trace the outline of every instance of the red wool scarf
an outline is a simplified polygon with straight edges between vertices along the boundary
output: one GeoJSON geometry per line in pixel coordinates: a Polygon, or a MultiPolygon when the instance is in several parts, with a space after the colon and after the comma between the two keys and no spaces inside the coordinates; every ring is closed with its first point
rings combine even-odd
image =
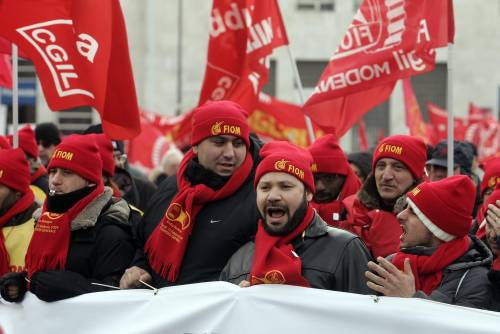
{"type": "Polygon", "coordinates": [[[465,236],[443,244],[430,256],[409,254],[401,252],[396,253],[396,254],[392,261],[395,266],[400,270],[404,270],[404,259],[409,258],[413,274],[415,278],[415,287],[417,291],[420,290],[429,295],[438,287],[442,279],[442,273],[444,269],[466,253],[469,248],[469,238],[465,236]]]}
{"type": "Polygon", "coordinates": [[[192,185],[184,176],[189,163],[196,155],[190,150],[181,162],[177,176],[178,192],[171,202],[163,218],[148,239],[144,247],[145,252],[149,254],[149,262],[152,268],[164,278],[171,282],[176,282],[184,255],[189,237],[193,229],[197,214],[207,203],[225,198],[231,195],[238,190],[250,174],[253,164],[253,159],[248,151],[244,161],[221,189],[215,190],[203,184],[192,185]]]}
{"type": "Polygon", "coordinates": [[[2,229],[4,225],[10,221],[13,217],[29,208],[33,204],[34,200],[34,196],[31,190],[28,190],[5,214],[0,217],[0,277],[9,271],[9,255],[5,247],[3,234],[2,229]]]}
{"type": "Polygon", "coordinates": [[[291,243],[299,235],[307,228],[313,219],[315,212],[309,204],[305,217],[298,227],[292,232],[285,236],[271,236],[264,230],[262,220],[259,221],[255,242],[255,251],[250,278],[251,285],[262,284],[283,284],[310,287],[309,283],[302,275],[302,263],[300,257],[297,256],[291,243]]]}
{"type": "Polygon", "coordinates": [[[82,210],[98,196],[103,193],[104,189],[102,182],[100,182],[95,190],[85,197],[80,200],[66,212],[61,214],[48,212],[46,208],[47,201],[44,202],[41,215],[36,224],[35,228],[26,256],[25,260],[29,278],[34,272],[55,269],[64,269],[66,262],[70,241],[71,223],[82,210]]]}

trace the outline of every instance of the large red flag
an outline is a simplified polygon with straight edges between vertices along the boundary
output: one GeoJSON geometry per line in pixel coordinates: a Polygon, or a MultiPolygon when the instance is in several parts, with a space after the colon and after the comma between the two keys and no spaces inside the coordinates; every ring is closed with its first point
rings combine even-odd
{"type": "Polygon", "coordinates": [[[253,110],[259,93],[268,79],[269,57],[273,49],[288,43],[286,34],[277,2],[273,0],[260,1],[256,0],[214,0],[211,15],[211,22],[207,65],[199,101],[200,105],[209,100],[220,100],[224,99],[235,101],[248,111],[253,110]]]}
{"type": "Polygon", "coordinates": [[[13,84],[12,71],[11,57],[9,55],[5,54],[0,54],[0,87],[3,87],[7,89],[12,89],[13,84]]]}
{"type": "MultiPolygon", "coordinates": [[[[302,147],[306,147],[310,145],[309,138],[303,113],[301,107],[297,105],[281,101],[265,94],[261,93],[256,108],[249,114],[249,124],[251,131],[257,134],[263,141],[278,140],[283,140],[291,142],[302,147]]],[[[322,137],[325,133],[313,123],[313,129],[316,138],[322,137]]]]}
{"type": "Polygon", "coordinates": [[[35,1],[25,0],[2,0],[0,4],[0,35],[18,45],[34,63],[49,107],[54,110],[61,110],[83,105],[94,106],[100,114],[104,130],[112,139],[124,139],[133,137],[140,132],[139,114],[129,54],[124,20],[118,0],[39,0],[35,1]]]}
{"type": "Polygon", "coordinates": [[[322,75],[313,93],[305,105],[305,111],[318,125],[332,129],[340,137],[367,111],[386,100],[390,95],[397,80],[433,70],[435,65],[435,48],[445,46],[452,41],[454,27],[451,0],[364,0],[347,32],[322,75]]]}
{"type": "Polygon", "coordinates": [[[406,120],[406,124],[409,130],[410,135],[420,138],[426,144],[430,143],[429,135],[427,132],[427,126],[423,120],[422,115],[413,90],[411,83],[409,79],[403,79],[403,90],[405,105],[406,120]]]}

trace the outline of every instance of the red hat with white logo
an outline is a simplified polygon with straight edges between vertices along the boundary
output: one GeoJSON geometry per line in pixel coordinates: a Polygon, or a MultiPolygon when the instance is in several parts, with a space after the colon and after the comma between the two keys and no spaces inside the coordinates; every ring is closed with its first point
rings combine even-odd
{"type": "Polygon", "coordinates": [[[485,164],[484,169],[484,175],[481,183],[480,190],[482,195],[486,189],[491,188],[495,188],[496,184],[500,184],[500,157],[494,158],[490,160],[485,164]]]}
{"type": "Polygon", "coordinates": [[[475,202],[476,188],[474,184],[468,176],[462,175],[453,176],[434,182],[425,182],[419,185],[407,193],[407,202],[424,225],[438,238],[446,242],[466,235],[471,227],[472,219],[472,214],[475,202]]]}
{"type": "Polygon", "coordinates": [[[4,149],[0,150],[0,183],[10,188],[24,193],[28,191],[31,182],[29,166],[24,153],[20,148],[15,149],[4,149]]]}
{"type": "Polygon", "coordinates": [[[49,171],[54,168],[60,168],[70,170],[74,172],[89,181],[97,183],[102,182],[102,162],[96,142],[93,136],[74,134],[64,138],[62,142],[57,146],[52,156],[48,165],[48,169],[49,171]]]}
{"type": "Polygon", "coordinates": [[[404,135],[393,135],[383,139],[376,148],[373,155],[372,167],[374,171],[378,160],[385,158],[391,158],[399,161],[403,163],[413,175],[415,179],[420,179],[424,175],[424,171],[426,159],[426,147],[423,141],[415,137],[404,135]]]}
{"type": "Polygon", "coordinates": [[[313,173],[324,173],[345,175],[349,174],[350,166],[345,154],[342,149],[338,144],[337,138],[333,134],[328,134],[318,139],[308,148],[313,158],[314,162],[312,168],[313,173]]]}
{"type": "Polygon", "coordinates": [[[230,135],[238,137],[244,140],[247,148],[250,146],[248,121],[247,120],[248,114],[241,106],[234,102],[230,101],[209,101],[194,110],[192,121],[192,132],[191,145],[196,145],[203,140],[210,137],[222,135],[230,135]]]}
{"type": "Polygon", "coordinates": [[[310,191],[314,193],[314,179],[311,167],[313,160],[311,154],[306,150],[285,141],[272,141],[264,145],[260,151],[261,161],[257,167],[254,182],[254,186],[256,187],[261,177],[265,174],[273,172],[278,172],[287,173],[295,177],[305,185],[310,191]]]}

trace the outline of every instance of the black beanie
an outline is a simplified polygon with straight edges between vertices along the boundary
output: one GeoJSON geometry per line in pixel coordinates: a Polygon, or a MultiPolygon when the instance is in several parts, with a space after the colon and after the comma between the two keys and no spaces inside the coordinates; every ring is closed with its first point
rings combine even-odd
{"type": "Polygon", "coordinates": [[[35,131],[35,135],[37,143],[41,144],[47,147],[51,145],[57,146],[61,141],[60,133],[58,127],[53,123],[48,122],[46,123],[41,123],[36,126],[35,131]]]}
{"type": "Polygon", "coordinates": [[[353,164],[357,166],[360,170],[362,174],[363,178],[365,178],[369,175],[371,171],[372,159],[372,154],[371,154],[367,152],[354,152],[347,155],[348,162],[353,164]]]}

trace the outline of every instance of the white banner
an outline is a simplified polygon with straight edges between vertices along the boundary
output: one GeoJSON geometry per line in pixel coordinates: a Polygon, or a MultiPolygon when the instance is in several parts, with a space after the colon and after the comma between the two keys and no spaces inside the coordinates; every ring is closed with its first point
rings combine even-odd
{"type": "Polygon", "coordinates": [[[291,286],[265,285],[243,288],[224,282],[211,282],[160,289],[156,295],[150,290],[131,290],[94,293],[54,303],[44,303],[29,293],[22,304],[0,304],[0,326],[4,334],[23,333],[98,333],[115,334],[138,333],[201,334],[320,333],[384,333],[427,334],[500,333],[500,313],[484,311],[454,306],[418,299],[367,296],[291,286]]]}

